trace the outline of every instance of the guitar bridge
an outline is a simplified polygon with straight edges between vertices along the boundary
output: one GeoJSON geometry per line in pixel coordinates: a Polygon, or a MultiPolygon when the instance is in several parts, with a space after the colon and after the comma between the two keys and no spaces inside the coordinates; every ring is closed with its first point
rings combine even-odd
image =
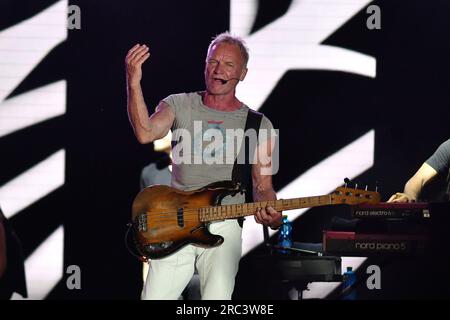
{"type": "Polygon", "coordinates": [[[138,217],[138,231],[142,232],[146,232],[147,230],[147,214],[145,213],[141,213],[138,217]]]}

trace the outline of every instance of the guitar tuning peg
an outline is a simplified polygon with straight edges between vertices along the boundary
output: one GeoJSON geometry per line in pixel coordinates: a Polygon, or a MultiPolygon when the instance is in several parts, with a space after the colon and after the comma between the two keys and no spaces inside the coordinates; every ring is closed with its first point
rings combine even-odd
{"type": "Polygon", "coordinates": [[[376,181],[375,184],[375,192],[378,192],[378,181],[376,181]]]}
{"type": "Polygon", "coordinates": [[[358,185],[359,184],[355,183],[355,189],[359,188],[358,187],[358,185]]]}
{"type": "Polygon", "coordinates": [[[365,191],[369,190],[368,189],[368,185],[365,186],[365,191]]]}
{"type": "Polygon", "coordinates": [[[345,185],[344,183],[345,187],[346,189],[347,187],[347,186],[350,181],[350,180],[347,176],[344,180],[345,185]]]}

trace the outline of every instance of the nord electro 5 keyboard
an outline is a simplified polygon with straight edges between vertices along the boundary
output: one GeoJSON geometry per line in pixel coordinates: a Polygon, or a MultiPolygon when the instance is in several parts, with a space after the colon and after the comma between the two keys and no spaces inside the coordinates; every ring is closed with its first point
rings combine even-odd
{"type": "Polygon", "coordinates": [[[352,218],[359,218],[363,219],[368,218],[393,219],[426,219],[430,218],[430,211],[428,203],[420,202],[422,203],[388,203],[368,204],[364,204],[356,205],[352,207],[352,218]]]}

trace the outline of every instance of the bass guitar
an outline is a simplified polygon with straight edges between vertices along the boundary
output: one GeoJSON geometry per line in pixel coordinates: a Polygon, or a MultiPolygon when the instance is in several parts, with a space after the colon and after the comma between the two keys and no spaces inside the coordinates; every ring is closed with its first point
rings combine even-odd
{"type": "Polygon", "coordinates": [[[142,190],[136,197],[132,206],[132,222],[133,238],[137,249],[144,260],[162,258],[175,252],[185,246],[191,244],[208,248],[220,245],[224,239],[218,235],[211,234],[207,227],[209,222],[229,219],[233,219],[253,215],[257,207],[272,206],[275,210],[280,211],[328,205],[345,204],[351,205],[363,203],[373,204],[380,202],[380,194],[376,192],[343,187],[338,188],[330,194],[317,196],[248,203],[221,205],[221,200],[228,195],[234,195],[242,191],[239,184],[227,182],[217,182],[197,190],[191,191],[183,191],[164,185],[153,185],[142,190]]]}

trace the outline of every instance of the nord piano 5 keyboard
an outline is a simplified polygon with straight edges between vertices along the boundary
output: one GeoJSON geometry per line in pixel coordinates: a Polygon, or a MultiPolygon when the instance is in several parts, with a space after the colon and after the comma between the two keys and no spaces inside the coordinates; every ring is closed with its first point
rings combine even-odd
{"type": "Polygon", "coordinates": [[[323,231],[323,247],[325,255],[356,256],[361,256],[384,255],[390,254],[395,255],[415,255],[424,253],[428,242],[428,237],[424,234],[417,235],[413,234],[359,234],[355,232],[335,231],[323,231]]]}

